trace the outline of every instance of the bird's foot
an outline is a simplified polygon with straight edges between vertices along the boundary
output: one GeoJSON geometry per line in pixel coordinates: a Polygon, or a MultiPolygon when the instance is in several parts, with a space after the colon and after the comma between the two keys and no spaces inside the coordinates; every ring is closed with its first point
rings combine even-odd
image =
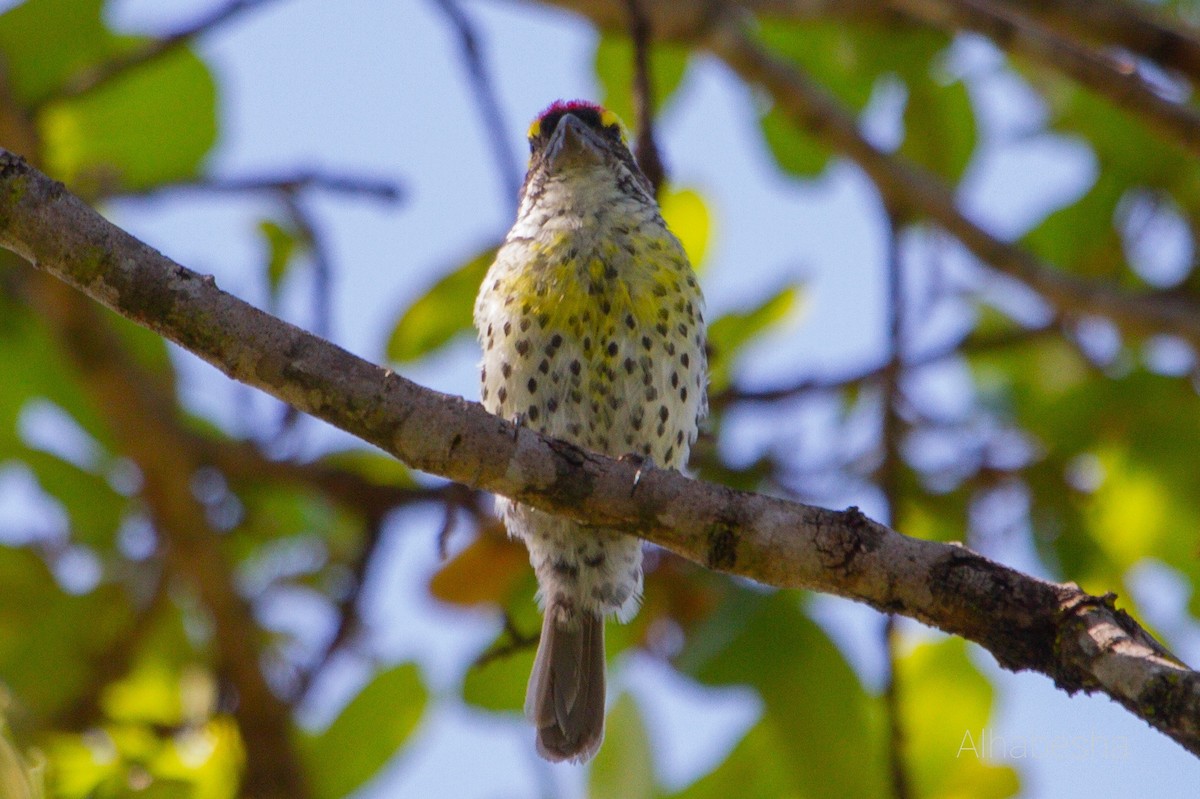
{"type": "Polygon", "coordinates": [[[637,467],[630,493],[631,497],[638,487],[644,473],[656,468],[656,465],[652,457],[634,452],[623,454],[618,459],[618,461],[635,464],[637,467]]]}

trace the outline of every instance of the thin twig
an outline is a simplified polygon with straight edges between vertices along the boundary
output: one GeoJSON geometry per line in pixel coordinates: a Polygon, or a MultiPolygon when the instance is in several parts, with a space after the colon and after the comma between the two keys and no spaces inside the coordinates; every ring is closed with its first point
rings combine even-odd
{"type": "Polygon", "coordinates": [[[637,135],[635,154],[639,166],[650,182],[657,196],[665,180],[665,170],[656,141],[654,129],[654,107],[653,86],[650,73],[651,28],[649,18],[644,14],[639,0],[626,0],[629,19],[629,33],[632,45],[634,64],[632,93],[637,119],[637,135]]]}
{"type": "MultiPolygon", "coordinates": [[[[881,439],[883,454],[876,475],[889,507],[889,524],[895,529],[904,529],[900,511],[902,458],[901,445],[904,429],[901,407],[903,401],[901,381],[904,373],[906,352],[905,340],[906,324],[905,284],[898,215],[890,207],[886,210],[887,224],[887,256],[888,336],[889,356],[882,376],[881,439]]],[[[901,688],[897,672],[897,616],[887,613],[883,627],[882,640],[887,666],[883,697],[888,729],[888,760],[893,799],[909,799],[911,792],[905,749],[905,731],[900,698],[901,688]]]]}
{"type": "Polygon", "coordinates": [[[478,36],[470,19],[455,0],[435,0],[436,4],[450,21],[459,36],[460,52],[467,69],[472,89],[499,174],[506,192],[506,197],[514,212],[522,181],[522,169],[510,146],[503,114],[495,91],[491,82],[486,61],[483,57],[478,36]]]}
{"type": "Polygon", "coordinates": [[[30,110],[35,111],[54,101],[77,97],[96,90],[132,70],[169,54],[228,22],[244,12],[273,1],[269,0],[234,0],[175,32],[148,42],[143,46],[99,64],[76,75],[64,84],[33,100],[30,104],[30,110]]]}
{"type": "MultiPolygon", "coordinates": [[[[888,368],[887,362],[862,369],[834,376],[806,378],[790,385],[760,390],[750,390],[733,387],[713,396],[709,403],[714,408],[721,408],[733,403],[771,403],[785,401],[807,394],[842,390],[881,380],[888,368]]],[[[979,337],[969,337],[965,340],[952,340],[924,354],[906,359],[906,368],[915,369],[931,365],[952,356],[985,353],[1023,344],[1057,332],[1059,328],[1055,323],[1043,327],[1014,329],[979,337]]]]}
{"type": "Polygon", "coordinates": [[[503,615],[503,630],[509,639],[506,643],[496,645],[481,654],[472,664],[472,668],[478,669],[496,660],[502,659],[532,648],[536,647],[540,639],[540,632],[528,635],[521,632],[516,628],[514,621],[506,610],[503,615]]]}
{"type": "Polygon", "coordinates": [[[361,627],[360,603],[367,581],[370,569],[382,539],[383,517],[368,519],[364,543],[350,566],[351,582],[349,589],[336,605],[338,624],[333,635],[311,665],[301,671],[292,694],[292,704],[300,704],[307,698],[318,676],[323,672],[334,657],[352,641],[361,627]]]}
{"type": "Polygon", "coordinates": [[[121,198],[148,197],[170,192],[253,193],[298,193],[311,189],[372,199],[384,202],[398,202],[404,198],[404,188],[397,182],[367,177],[303,170],[290,174],[234,177],[226,178],[205,177],[199,179],[160,183],[141,191],[120,194],[121,198]]]}

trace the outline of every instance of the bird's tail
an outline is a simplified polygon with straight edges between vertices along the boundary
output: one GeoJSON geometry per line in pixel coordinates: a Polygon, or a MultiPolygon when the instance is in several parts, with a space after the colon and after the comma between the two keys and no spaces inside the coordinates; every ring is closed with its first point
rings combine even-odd
{"type": "Polygon", "coordinates": [[[605,712],[604,620],[600,615],[567,607],[551,599],[546,605],[541,637],[527,691],[525,713],[537,728],[537,751],[542,757],[554,762],[569,760],[578,764],[590,760],[602,742],[605,712]]]}

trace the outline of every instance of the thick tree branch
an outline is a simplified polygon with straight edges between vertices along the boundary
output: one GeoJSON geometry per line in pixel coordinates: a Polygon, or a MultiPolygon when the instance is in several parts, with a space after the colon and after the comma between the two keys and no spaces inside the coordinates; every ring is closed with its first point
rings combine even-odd
{"type": "Polygon", "coordinates": [[[119,313],[185,347],[228,374],[384,449],[411,466],[581,521],[629,531],[707,567],[787,588],[805,588],[846,596],[886,612],[900,613],[981,644],[1006,668],[1042,671],[1065,691],[1102,691],[1191,751],[1200,755],[1200,676],[1177,661],[1108,597],[1091,597],[1072,585],[1057,585],[1019,573],[959,546],[908,538],[864,517],[857,509],[833,511],[698,482],[666,469],[645,471],[634,488],[637,465],[593,454],[488,414],[480,405],[418,386],[220,291],[213,280],[180,266],[110,223],[58,184],[8,152],[0,153],[0,244],[119,313]]]}

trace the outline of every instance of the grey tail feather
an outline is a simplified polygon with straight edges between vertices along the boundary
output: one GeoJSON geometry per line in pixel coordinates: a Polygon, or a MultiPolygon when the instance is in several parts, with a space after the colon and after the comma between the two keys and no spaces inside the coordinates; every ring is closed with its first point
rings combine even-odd
{"type": "Polygon", "coordinates": [[[582,764],[595,755],[602,741],[605,715],[605,681],[604,622],[601,616],[587,612],[576,612],[552,601],[547,604],[539,646],[527,690],[525,713],[537,728],[537,752],[552,763],[567,760],[582,764]]]}

